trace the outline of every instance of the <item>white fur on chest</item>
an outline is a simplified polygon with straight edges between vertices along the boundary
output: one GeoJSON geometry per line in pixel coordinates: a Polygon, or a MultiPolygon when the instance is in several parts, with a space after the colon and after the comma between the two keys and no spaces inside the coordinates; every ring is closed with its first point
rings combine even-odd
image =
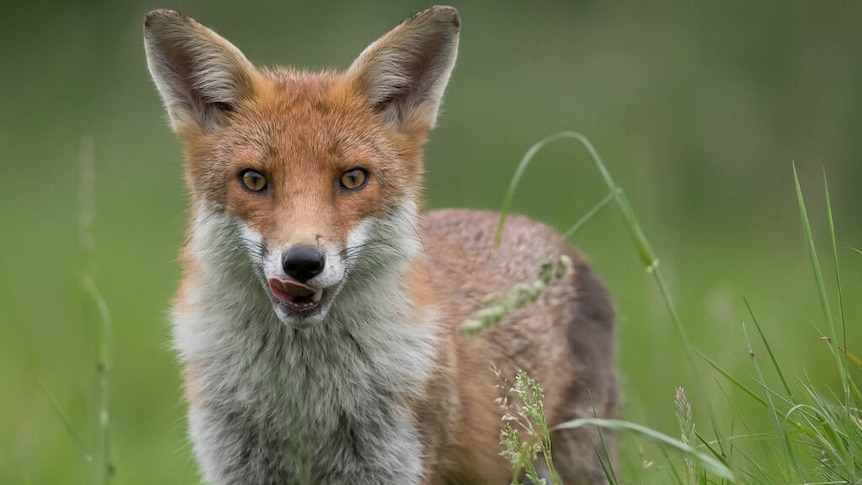
{"type": "MultiPolygon", "coordinates": [[[[282,483],[275,475],[293,477],[286,483],[311,484],[319,470],[342,462],[346,467],[397,468],[402,483],[415,483],[421,474],[421,449],[410,411],[403,406],[404,397],[421,392],[434,366],[436,325],[432,318],[417,319],[401,286],[399,272],[383,273],[364,281],[350,281],[341,291],[325,320],[308,329],[289,328],[276,317],[252,269],[236,258],[236,251],[219,249],[217,242],[234,229],[214,220],[195,229],[209,241],[205,248],[196,248],[193,238],[190,249],[195,256],[205,255],[181,306],[174,310],[174,341],[196,397],[190,404],[189,419],[190,433],[207,482],[230,483],[241,473],[249,483],[282,483]],[[345,442],[352,440],[359,449],[352,451],[345,442]]],[[[211,215],[199,221],[220,217],[211,215]]]]}

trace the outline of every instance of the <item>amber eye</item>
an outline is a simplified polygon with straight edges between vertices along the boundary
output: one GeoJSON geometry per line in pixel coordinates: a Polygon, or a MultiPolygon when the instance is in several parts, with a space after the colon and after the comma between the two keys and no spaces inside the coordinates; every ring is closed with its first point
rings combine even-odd
{"type": "Polygon", "coordinates": [[[340,182],[342,188],[349,190],[357,190],[363,188],[367,182],[368,174],[364,169],[359,168],[355,168],[345,172],[341,175],[340,182]]]}
{"type": "Polygon", "coordinates": [[[255,192],[261,192],[267,187],[267,179],[259,172],[252,170],[246,170],[241,173],[240,178],[243,185],[246,189],[255,192]]]}

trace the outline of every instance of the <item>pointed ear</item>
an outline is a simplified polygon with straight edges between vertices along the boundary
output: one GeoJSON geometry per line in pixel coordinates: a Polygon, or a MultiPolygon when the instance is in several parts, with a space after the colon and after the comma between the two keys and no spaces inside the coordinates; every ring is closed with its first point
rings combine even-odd
{"type": "Polygon", "coordinates": [[[402,23],[365,49],[349,68],[348,73],[353,83],[367,98],[372,107],[383,114],[385,120],[399,131],[428,130],[434,127],[444,91],[456,60],[460,27],[460,19],[456,9],[445,6],[436,6],[416,14],[402,23]]]}
{"type": "Polygon", "coordinates": [[[237,48],[216,33],[183,14],[170,10],[154,10],[146,15],[144,26],[145,49],[149,71],[163,99],[174,131],[178,132],[184,128],[196,128],[203,132],[211,131],[225,122],[227,114],[235,109],[237,102],[251,93],[256,72],[254,67],[237,48]]]}

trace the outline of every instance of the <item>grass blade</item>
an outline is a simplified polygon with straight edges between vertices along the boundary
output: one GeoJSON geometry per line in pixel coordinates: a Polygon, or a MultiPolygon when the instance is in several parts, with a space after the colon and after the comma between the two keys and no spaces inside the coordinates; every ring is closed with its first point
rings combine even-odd
{"type": "Polygon", "coordinates": [[[495,249],[499,244],[505,220],[510,211],[515,191],[520,182],[521,178],[535,156],[543,147],[556,140],[563,139],[574,139],[578,141],[586,148],[617,203],[626,221],[626,225],[637,248],[642,261],[648,269],[658,264],[653,251],[642,231],[625,196],[624,192],[617,186],[594,147],[584,135],[576,132],[562,132],[548,136],[530,147],[520,162],[511,180],[500,211],[501,215],[496,234],[494,245],[495,249]]]}
{"type": "Polygon", "coordinates": [[[792,398],[792,393],[788,384],[774,354],[770,345],[763,332],[747,298],[743,297],[744,302],[761,339],[765,347],[773,365],[777,373],[788,396],[792,398]]]}
{"type": "Polygon", "coordinates": [[[494,248],[496,249],[499,245],[505,220],[511,209],[511,205],[514,198],[515,191],[520,182],[521,178],[534,157],[544,146],[561,137],[561,133],[549,136],[530,147],[520,162],[511,180],[500,211],[501,216],[494,239],[494,248]]]}
{"type": "Polygon", "coordinates": [[[39,380],[39,384],[43,392],[64,424],[68,432],[79,448],[87,462],[93,462],[93,457],[85,442],[75,428],[70,419],[65,413],[60,405],[44,383],[43,381],[39,380]]]}
{"type": "Polygon", "coordinates": [[[680,485],[686,485],[682,478],[672,460],[668,450],[663,447],[659,447],[660,450],[665,460],[665,462],[671,472],[674,482],[680,485]]]}
{"type": "Polygon", "coordinates": [[[753,473],[747,472],[743,469],[741,470],[753,479],[751,480],[756,483],[756,482],[772,484],[782,483],[779,479],[772,474],[767,468],[760,464],[760,460],[756,460],[742,449],[739,449],[739,454],[755,467],[760,474],[765,480],[757,480],[753,473]]]}
{"type": "MultiPolygon", "coordinates": [[[[823,313],[830,330],[830,336],[833,342],[837,341],[835,325],[830,305],[819,259],[814,242],[813,235],[796,168],[795,163],[793,165],[793,174],[798,204],[803,227],[804,237],[809,254],[809,258],[811,263],[823,313]]],[[[836,362],[840,375],[842,383],[846,383],[847,378],[846,371],[835,345],[830,345],[830,349],[836,362]]]]}
{"type": "Polygon", "coordinates": [[[100,339],[96,369],[99,382],[97,418],[96,422],[98,441],[96,448],[95,471],[96,483],[107,485],[115,472],[111,459],[110,424],[110,376],[112,348],[112,321],[108,307],[93,279],[93,258],[94,248],[93,227],[95,216],[94,191],[95,187],[94,150],[92,137],[85,137],[82,142],[79,189],[78,227],[79,243],[83,258],[83,267],[81,277],[86,296],[96,305],[100,323],[99,331],[100,339]]]}
{"type": "Polygon", "coordinates": [[[729,381],[732,384],[764,406],[767,406],[766,401],[729,373],[713,361],[697,348],[692,349],[713,368],[729,381]]]}
{"type": "Polygon", "coordinates": [[[711,456],[699,452],[690,446],[662,433],[638,424],[622,420],[590,418],[582,418],[559,424],[552,429],[556,430],[580,428],[586,426],[594,426],[617,431],[624,431],[633,433],[645,440],[678,453],[684,458],[691,460],[718,477],[733,480],[733,474],[729,468],[711,456]]]}
{"type": "Polygon", "coordinates": [[[615,193],[612,192],[607,195],[580,219],[562,234],[562,239],[569,239],[584,225],[616,198],[615,193]]]}
{"type": "Polygon", "coordinates": [[[846,322],[841,282],[839,260],[836,234],[831,203],[831,198],[829,190],[827,176],[824,168],[823,176],[825,196],[831,243],[831,246],[835,268],[836,284],[839,306],[839,315],[841,320],[842,332],[842,345],[846,348],[847,343],[846,322]]]}
{"type": "Polygon", "coordinates": [[[726,464],[726,460],[721,453],[714,449],[699,433],[695,433],[695,436],[708,451],[720,461],[726,464]]]}
{"type": "Polygon", "coordinates": [[[862,359],[852,353],[851,353],[847,351],[843,347],[839,347],[838,349],[841,354],[843,355],[853,363],[858,366],[862,368],[862,359]]]}
{"type": "Polygon", "coordinates": [[[759,365],[758,366],[756,358],[744,321],[743,324],[743,331],[748,349],[749,354],[756,376],[756,378],[762,390],[778,436],[785,454],[789,460],[798,477],[800,472],[797,460],[788,438],[777,410],[771,396],[772,391],[767,386],[759,365]]]}
{"type": "Polygon", "coordinates": [[[99,454],[99,467],[101,471],[98,475],[101,484],[107,484],[114,473],[114,467],[111,461],[110,450],[110,383],[112,328],[110,313],[106,302],[90,276],[85,274],[83,281],[87,293],[95,303],[99,313],[101,325],[101,340],[99,348],[99,358],[97,364],[97,372],[99,379],[99,402],[98,415],[99,445],[97,449],[99,454]]]}
{"type": "MultiPolygon", "coordinates": [[[[836,286],[842,335],[842,345],[837,347],[838,352],[847,356],[846,352],[842,352],[842,346],[846,349],[847,345],[847,337],[846,320],[842,290],[837,241],[827,176],[824,167],[823,172],[824,193],[826,204],[832,253],[835,271],[836,286]]],[[[844,407],[846,411],[846,418],[849,423],[852,416],[850,410],[853,405],[849,379],[850,379],[847,369],[847,359],[841,359],[842,375],[843,373],[842,385],[844,393],[844,407]]],[[[851,474],[851,480],[855,483],[855,467],[849,467],[851,474]]],[[[854,450],[850,446],[851,462],[855,462],[854,450]]]]}

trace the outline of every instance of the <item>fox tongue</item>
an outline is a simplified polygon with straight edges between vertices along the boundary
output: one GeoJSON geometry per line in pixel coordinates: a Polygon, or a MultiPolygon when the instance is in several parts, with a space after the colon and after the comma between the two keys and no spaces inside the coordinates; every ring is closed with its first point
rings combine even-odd
{"type": "Polygon", "coordinates": [[[308,297],[312,296],[315,292],[315,290],[308,286],[300,283],[288,280],[284,280],[280,282],[281,284],[281,289],[287,294],[294,297],[308,297]]]}
{"type": "Polygon", "coordinates": [[[316,290],[309,286],[301,283],[295,280],[288,280],[280,278],[269,278],[269,289],[277,296],[282,296],[293,299],[294,298],[303,298],[313,295],[316,290]]]}
{"type": "Polygon", "coordinates": [[[274,297],[287,304],[296,305],[304,305],[309,306],[318,304],[322,297],[323,290],[314,288],[294,280],[277,277],[273,277],[268,280],[269,287],[274,297]]]}

